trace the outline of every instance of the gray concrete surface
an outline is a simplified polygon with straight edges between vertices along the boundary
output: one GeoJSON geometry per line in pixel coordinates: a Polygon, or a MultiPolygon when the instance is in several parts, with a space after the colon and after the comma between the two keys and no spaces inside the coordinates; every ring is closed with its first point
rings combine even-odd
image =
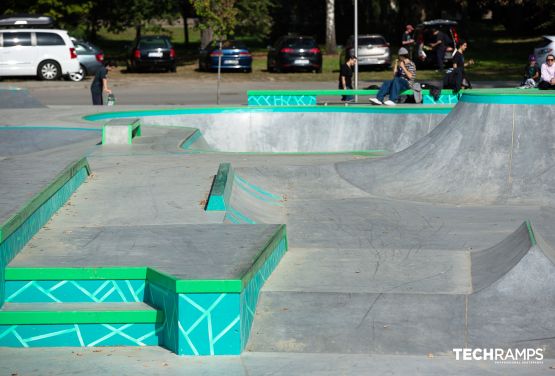
{"type": "MultiPolygon", "coordinates": [[[[64,267],[68,268],[105,267],[126,267],[149,266],[160,272],[182,279],[204,279],[208,280],[227,279],[241,279],[250,269],[253,263],[277,230],[278,225],[262,225],[250,226],[246,225],[228,226],[206,224],[202,225],[167,224],[161,227],[155,220],[149,225],[105,226],[96,227],[92,224],[82,227],[61,226],[54,220],[48,225],[47,230],[37,234],[17,256],[10,262],[9,267],[64,267]]],[[[94,199],[90,205],[95,205],[94,199]]]]}
{"type": "Polygon", "coordinates": [[[94,375],[104,374],[133,375],[186,375],[259,376],[320,375],[326,376],[349,375],[405,375],[442,376],[446,375],[461,376],[473,375],[502,376],[512,375],[527,376],[552,375],[555,364],[554,359],[544,359],[543,364],[532,365],[493,364],[488,361],[457,361],[451,357],[439,356],[416,356],[337,354],[260,353],[245,352],[241,357],[177,357],[169,351],[159,347],[107,348],[0,349],[0,373],[7,375],[94,375]]]}
{"type": "MultiPolygon", "coordinates": [[[[174,142],[163,140],[184,134],[158,128],[140,144],[115,150],[97,146],[89,158],[94,174],[40,234],[95,224],[101,226],[139,226],[156,223],[160,226],[214,223],[218,220],[205,215],[201,209],[219,162],[231,162],[238,174],[251,183],[283,197],[283,207],[273,212],[241,190],[234,193],[231,203],[261,222],[284,220],[288,227],[289,251],[263,288],[247,350],[241,357],[217,359],[190,359],[174,357],[161,349],[102,349],[98,353],[52,349],[34,352],[32,363],[26,350],[0,349],[0,367],[59,374],[52,364],[71,364],[71,373],[95,371],[109,373],[114,366],[140,374],[145,368],[150,374],[189,371],[200,374],[466,374],[552,374],[550,359],[539,365],[505,365],[488,362],[453,360],[452,347],[543,347],[548,358],[554,356],[554,255],[553,251],[555,212],[549,199],[551,178],[538,172],[549,170],[552,163],[550,134],[533,145],[531,136],[517,132],[521,115],[507,117],[516,122],[512,150],[511,174],[521,180],[512,191],[494,189],[493,184],[508,177],[505,128],[494,120],[505,117],[505,111],[460,106],[467,114],[458,110],[421,141],[404,151],[382,160],[371,160],[350,155],[251,155],[222,153],[190,154],[173,148],[174,142]],[[520,224],[529,218],[541,241],[537,246],[530,246],[520,224]],[[501,126],[497,129],[487,129],[480,119],[464,122],[475,113],[481,114],[489,126],[501,126]],[[452,157],[451,164],[442,163],[438,149],[452,157]],[[414,178],[396,186],[391,185],[405,175],[414,178]],[[473,176],[462,162],[481,169],[473,176]],[[457,197],[437,204],[431,197],[457,197]],[[518,194],[527,194],[532,200],[516,200],[518,194]],[[87,359],[88,369],[72,359],[87,359]],[[531,166],[532,175],[526,175],[524,166],[531,166]],[[384,193],[375,187],[388,187],[384,193]]],[[[50,123],[83,124],[79,117],[84,110],[56,108],[50,123]]],[[[32,109],[26,117],[8,111],[4,124],[37,124],[43,119],[32,109]]],[[[538,116],[530,111],[522,116],[538,116]]]]}
{"type": "Polygon", "coordinates": [[[12,88],[4,85],[0,85],[0,109],[7,108],[41,108],[45,107],[42,103],[29,93],[27,89],[16,88],[12,88]]]}

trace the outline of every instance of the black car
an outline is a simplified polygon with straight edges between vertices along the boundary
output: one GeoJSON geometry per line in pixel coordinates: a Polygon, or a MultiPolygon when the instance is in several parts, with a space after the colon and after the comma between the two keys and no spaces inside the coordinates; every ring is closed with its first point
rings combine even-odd
{"type": "Polygon", "coordinates": [[[444,58],[445,63],[451,63],[453,53],[458,47],[460,37],[457,28],[457,22],[449,20],[430,20],[417,25],[414,31],[414,39],[416,42],[416,46],[413,51],[412,60],[416,63],[418,67],[434,67],[436,64],[436,60],[428,46],[435,41],[435,37],[432,30],[436,29],[444,33],[450,38],[451,42],[447,47],[444,58]]]}
{"type": "Polygon", "coordinates": [[[219,43],[215,41],[211,42],[208,46],[200,50],[199,57],[199,70],[204,71],[214,71],[218,69],[218,65],[221,52],[221,69],[226,71],[233,70],[237,70],[245,72],[252,72],[252,56],[249,50],[245,44],[241,42],[232,40],[227,40],[222,43],[222,50],[219,49],[219,43]]]}
{"type": "Polygon", "coordinates": [[[271,72],[296,71],[313,71],[318,73],[322,73],[322,54],[315,39],[311,37],[301,36],[284,36],[279,38],[269,50],[267,60],[267,70],[271,72]]]}
{"type": "Polygon", "coordinates": [[[127,61],[127,72],[133,72],[141,70],[162,70],[174,72],[176,71],[176,54],[169,38],[165,36],[141,36],[134,44],[127,61]]]}

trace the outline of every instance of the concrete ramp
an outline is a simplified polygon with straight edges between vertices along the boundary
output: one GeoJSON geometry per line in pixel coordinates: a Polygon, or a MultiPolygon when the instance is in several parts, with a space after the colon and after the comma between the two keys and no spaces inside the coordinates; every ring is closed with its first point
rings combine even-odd
{"type": "Polygon", "coordinates": [[[541,93],[522,95],[493,96],[487,93],[465,93],[455,108],[433,131],[410,147],[381,161],[362,161],[338,163],[337,168],[340,175],[356,186],[374,195],[399,199],[451,203],[526,203],[531,204],[552,203],[555,199],[555,174],[551,173],[555,158],[555,129],[547,119],[555,118],[555,96],[541,93]]]}
{"type": "Polygon", "coordinates": [[[15,88],[7,87],[0,87],[0,108],[10,109],[13,108],[38,108],[45,107],[42,103],[35,98],[31,96],[27,89],[15,88]]]}

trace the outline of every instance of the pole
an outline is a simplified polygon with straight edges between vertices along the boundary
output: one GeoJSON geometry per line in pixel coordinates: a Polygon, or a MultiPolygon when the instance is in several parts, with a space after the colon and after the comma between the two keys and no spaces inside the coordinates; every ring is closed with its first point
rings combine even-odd
{"type": "Polygon", "coordinates": [[[222,53],[222,41],[220,37],[219,44],[218,64],[217,81],[217,103],[219,106],[220,102],[220,91],[221,71],[222,53]]]}
{"type": "MultiPolygon", "coordinates": [[[[354,89],[357,90],[358,88],[358,0],[354,0],[354,52],[355,56],[357,59],[355,64],[354,79],[354,89]]],[[[358,97],[359,96],[355,95],[355,102],[358,102],[358,97]]]]}

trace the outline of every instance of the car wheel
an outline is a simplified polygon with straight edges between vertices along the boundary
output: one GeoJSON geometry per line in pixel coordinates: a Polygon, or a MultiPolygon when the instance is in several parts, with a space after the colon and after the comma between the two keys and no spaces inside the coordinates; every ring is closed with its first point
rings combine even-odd
{"type": "Polygon", "coordinates": [[[176,71],[176,66],[174,65],[170,68],[170,72],[175,73],[176,71]]]}
{"type": "Polygon", "coordinates": [[[78,82],[83,80],[86,75],[86,73],[84,68],[81,64],[79,71],[78,72],[74,72],[69,74],[69,79],[72,81],[78,82]]]}
{"type": "Polygon", "coordinates": [[[38,70],[38,76],[41,80],[45,80],[50,81],[59,79],[61,75],[61,69],[58,63],[54,61],[50,60],[46,60],[39,65],[38,70]]]}
{"type": "Polygon", "coordinates": [[[127,73],[133,73],[134,71],[131,65],[129,64],[127,64],[126,69],[127,73]]]}
{"type": "Polygon", "coordinates": [[[243,70],[245,71],[243,72],[247,73],[251,73],[252,72],[252,68],[247,68],[243,70]]]}

